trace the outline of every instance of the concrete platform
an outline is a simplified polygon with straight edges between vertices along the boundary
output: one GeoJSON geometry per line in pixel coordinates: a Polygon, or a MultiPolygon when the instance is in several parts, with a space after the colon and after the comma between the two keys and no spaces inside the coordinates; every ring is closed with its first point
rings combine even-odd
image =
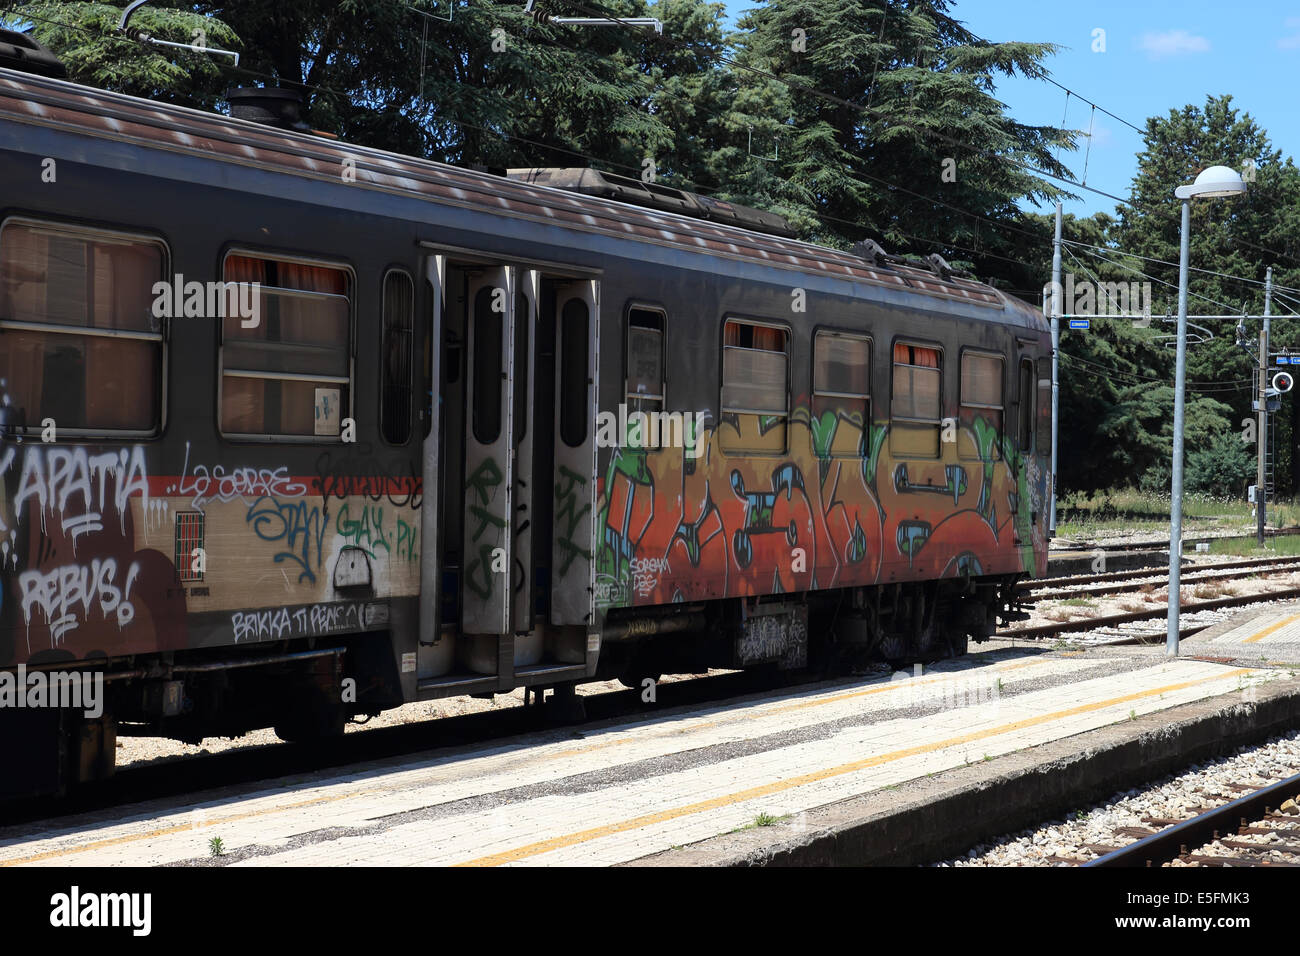
{"type": "Polygon", "coordinates": [[[450,749],[282,781],[282,785],[213,792],[115,811],[111,819],[71,818],[38,833],[31,825],[0,830],[0,865],[554,865],[922,862],[1248,740],[1300,726],[1300,686],[1288,641],[1300,628],[1300,604],[1220,625],[1187,642],[1183,659],[1166,660],[1162,648],[1104,648],[1067,652],[996,642],[965,659],[919,673],[877,674],[705,707],[647,712],[646,717],[526,736],[485,746],[450,749]],[[227,855],[213,861],[206,848],[214,835],[222,838],[227,855]]]}

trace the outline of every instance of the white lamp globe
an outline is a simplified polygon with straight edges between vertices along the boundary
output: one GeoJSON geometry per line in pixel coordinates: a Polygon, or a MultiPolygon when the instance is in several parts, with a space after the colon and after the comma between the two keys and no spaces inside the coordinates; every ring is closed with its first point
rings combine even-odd
{"type": "Polygon", "coordinates": [[[1196,178],[1193,184],[1176,187],[1175,196],[1180,199],[1228,197],[1240,195],[1246,191],[1246,185],[1238,172],[1226,166],[1216,165],[1203,170],[1196,178]]]}

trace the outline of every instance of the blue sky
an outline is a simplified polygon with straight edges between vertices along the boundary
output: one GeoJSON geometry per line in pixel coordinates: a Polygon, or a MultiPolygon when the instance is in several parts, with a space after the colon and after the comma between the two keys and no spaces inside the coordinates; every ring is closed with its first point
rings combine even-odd
{"type": "MultiPolygon", "coordinates": [[[[1062,48],[1046,62],[1055,80],[1140,128],[1148,116],[1165,114],[1188,104],[1203,105],[1207,95],[1233,94],[1235,108],[1251,114],[1285,157],[1296,154],[1300,125],[1295,92],[1300,64],[1300,3],[1295,0],[1240,0],[1236,4],[1201,0],[1093,0],[1084,4],[1057,0],[956,0],[950,11],[973,32],[989,40],[1051,41],[1062,48]],[[1105,30],[1105,52],[1092,52],[1096,29],[1105,30]]],[[[1087,168],[1087,185],[1127,198],[1142,143],[1139,133],[1097,111],[1087,168]]],[[[1060,126],[1088,130],[1091,108],[1071,96],[1067,115],[1065,93],[1048,83],[999,78],[997,94],[1019,122],[1060,126]]],[[[1084,192],[1080,201],[1066,204],[1067,211],[1082,215],[1115,209],[1111,199],[1084,192]]],[[[1082,177],[1087,140],[1081,137],[1079,152],[1061,156],[1077,177],[1082,177]]],[[[725,0],[732,16],[753,6],[744,0],[725,0]]],[[[1240,157],[1224,157],[1225,164],[1240,167],[1240,157]]]]}

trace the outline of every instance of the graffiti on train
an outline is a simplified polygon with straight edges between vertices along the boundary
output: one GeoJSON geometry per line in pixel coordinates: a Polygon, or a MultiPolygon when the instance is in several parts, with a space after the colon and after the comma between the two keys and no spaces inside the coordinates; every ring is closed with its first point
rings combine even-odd
{"type": "Polygon", "coordinates": [[[305,483],[289,474],[287,466],[267,467],[226,467],[219,464],[210,466],[200,463],[190,464],[191,443],[187,442],[182,472],[178,484],[166,488],[167,494],[190,499],[190,507],[202,511],[209,503],[239,501],[247,504],[252,500],[265,496],[288,498],[305,496],[310,491],[305,483]]]}
{"type": "MultiPolygon", "coordinates": [[[[1031,515],[1044,507],[1046,478],[1033,456],[1023,454],[995,424],[968,413],[955,422],[954,439],[938,442],[938,454],[927,458],[891,452],[887,423],[864,425],[860,418],[835,412],[814,416],[805,406],[795,409],[784,429],[784,454],[739,454],[729,449],[767,447],[782,436],[758,416],[731,416],[705,432],[703,456],[690,461],[677,449],[614,449],[598,485],[596,600],[600,607],[684,601],[962,575],[1033,572],[1046,552],[1046,542],[1031,515]]],[[[557,537],[565,528],[557,511],[557,537]]]]}
{"type": "Polygon", "coordinates": [[[504,472],[492,457],[485,457],[465,481],[468,525],[470,530],[469,552],[472,556],[466,566],[465,577],[466,588],[485,602],[492,597],[504,556],[505,534],[509,525],[500,496],[504,494],[504,472]]]}
{"type": "Polygon", "coordinates": [[[320,506],[308,503],[307,499],[280,500],[264,494],[256,499],[248,509],[246,520],[258,538],[282,546],[273,556],[274,563],[288,562],[297,573],[296,581],[314,583],[322,561],[324,519],[320,506]]]}
{"type": "MultiPolygon", "coordinates": [[[[124,530],[129,498],[138,493],[148,500],[148,476],[143,451],[140,447],[93,454],[83,447],[46,447],[31,445],[24,450],[11,515],[7,520],[0,514],[0,530],[15,537],[18,524],[35,516],[44,531],[50,521],[58,521],[60,531],[75,543],[81,536],[103,531],[106,514],[124,530]]],[[[0,479],[5,478],[17,464],[18,449],[9,446],[0,457],[0,479]]]]}
{"type": "MultiPolygon", "coordinates": [[[[0,566],[5,571],[0,604],[8,630],[0,629],[0,659],[65,648],[71,642],[89,647],[102,647],[138,619],[141,584],[147,571],[162,555],[137,549],[137,526],[164,525],[168,502],[151,497],[144,446],[103,450],[32,443],[0,447],[0,566]]],[[[152,602],[155,596],[151,590],[144,599],[152,602]]],[[[162,603],[152,609],[165,614],[162,603]]]]}
{"type": "Polygon", "coordinates": [[[46,571],[28,570],[18,574],[18,586],[24,623],[30,626],[35,610],[49,629],[55,644],[60,643],[65,634],[93,615],[98,615],[120,627],[128,625],[135,616],[135,609],[130,599],[132,587],[140,572],[140,565],[134,561],[126,569],[120,569],[114,558],[95,558],[87,565],[66,565],[46,571]]]}
{"type": "Polygon", "coordinates": [[[417,463],[408,457],[386,457],[370,443],[356,443],[321,452],[315,463],[315,479],[318,493],[324,500],[327,508],[331,500],[363,497],[375,503],[385,502],[393,507],[419,510],[422,500],[422,477],[417,463]]]}
{"type": "Polygon", "coordinates": [[[345,501],[338,509],[334,524],[335,530],[347,546],[362,549],[372,560],[387,555],[410,563],[419,559],[419,528],[417,523],[408,520],[397,509],[366,503],[353,507],[345,501]]]}
{"type": "Polygon", "coordinates": [[[235,642],[278,640],[307,635],[342,633],[363,629],[367,624],[363,615],[363,605],[358,603],[333,603],[291,607],[279,607],[262,610],[235,612],[231,615],[231,626],[235,642]]]}

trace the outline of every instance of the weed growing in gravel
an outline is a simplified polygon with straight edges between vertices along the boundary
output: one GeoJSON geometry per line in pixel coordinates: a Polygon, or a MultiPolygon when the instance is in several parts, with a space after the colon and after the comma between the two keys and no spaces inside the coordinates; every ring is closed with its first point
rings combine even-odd
{"type": "Polygon", "coordinates": [[[1135,721],[1137,716],[1135,710],[1131,709],[1129,713],[1129,721],[1135,721]]]}
{"type": "Polygon", "coordinates": [[[216,857],[222,856],[225,850],[222,838],[218,836],[213,836],[208,843],[210,855],[216,857]]]}
{"type": "Polygon", "coordinates": [[[772,826],[789,818],[788,814],[778,817],[765,812],[760,812],[755,818],[753,822],[734,829],[729,832],[734,833],[756,828],[772,826]]]}

